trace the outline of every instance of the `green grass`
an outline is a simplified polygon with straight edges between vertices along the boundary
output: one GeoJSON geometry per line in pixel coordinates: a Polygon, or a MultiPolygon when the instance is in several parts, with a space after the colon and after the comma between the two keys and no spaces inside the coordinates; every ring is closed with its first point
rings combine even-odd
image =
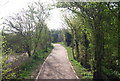
{"type": "Polygon", "coordinates": [[[86,69],[78,62],[73,58],[72,51],[71,47],[69,47],[65,46],[63,42],[59,42],[59,44],[63,45],[66,49],[68,53],[69,60],[71,63],[75,71],[80,79],[87,79],[92,80],[93,76],[94,75],[90,72],[86,70],[88,69],[86,69]]]}
{"type": "Polygon", "coordinates": [[[47,51],[43,50],[37,51],[37,53],[33,55],[33,56],[28,59],[29,60],[25,62],[20,68],[19,75],[18,73],[18,78],[22,78],[29,79],[31,75],[31,73],[35,71],[39,65],[42,65],[47,56],[48,56],[53,48],[52,46],[50,47],[49,47],[47,51]]]}

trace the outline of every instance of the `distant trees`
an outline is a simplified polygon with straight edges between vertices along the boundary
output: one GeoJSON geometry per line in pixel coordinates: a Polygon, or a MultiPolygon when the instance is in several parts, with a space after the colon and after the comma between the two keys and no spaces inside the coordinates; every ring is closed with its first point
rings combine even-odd
{"type": "Polygon", "coordinates": [[[51,36],[50,34],[51,38],[51,42],[55,43],[64,41],[64,37],[63,32],[62,30],[51,30],[50,32],[51,36]]]}
{"type": "Polygon", "coordinates": [[[119,76],[120,72],[119,67],[120,67],[119,62],[119,31],[119,26],[118,21],[119,23],[119,17],[118,13],[120,12],[119,5],[120,7],[119,3],[112,3],[98,2],[82,2],[84,3],[78,2],[70,2],[68,3],[58,3],[57,6],[59,7],[66,8],[73,12],[74,16],[70,18],[71,17],[65,17],[65,20],[69,27],[68,30],[71,32],[72,36],[72,40],[73,40],[71,44],[74,52],[73,53],[75,57],[76,60],[80,62],[83,66],[91,70],[94,74],[94,80],[97,81],[109,80],[116,79],[120,78],[119,76]],[[115,72],[117,73],[114,73],[115,72]]]}
{"type": "Polygon", "coordinates": [[[72,37],[71,33],[67,32],[65,32],[65,41],[67,46],[71,46],[72,41],[72,37]]]}

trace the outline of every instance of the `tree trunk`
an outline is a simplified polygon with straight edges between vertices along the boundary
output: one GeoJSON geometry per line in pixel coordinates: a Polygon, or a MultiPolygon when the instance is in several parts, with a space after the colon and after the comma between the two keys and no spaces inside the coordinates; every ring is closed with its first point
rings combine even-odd
{"type": "Polygon", "coordinates": [[[120,68],[120,3],[118,3],[118,11],[119,9],[118,14],[118,66],[119,70],[118,68],[119,72],[120,70],[119,66],[120,68]]]}
{"type": "Polygon", "coordinates": [[[29,49],[27,52],[29,57],[31,57],[31,53],[29,49]]]}
{"type": "Polygon", "coordinates": [[[83,32],[84,36],[84,42],[85,52],[85,56],[84,60],[85,58],[84,67],[86,68],[90,68],[90,64],[89,66],[87,62],[88,62],[88,51],[87,53],[89,45],[89,39],[88,41],[87,36],[85,32],[83,32]]]}
{"type": "MultiPolygon", "coordinates": [[[[102,61],[104,53],[104,40],[103,31],[100,25],[101,24],[95,23],[96,28],[95,26],[95,33],[94,31],[95,35],[95,57],[96,65],[95,69],[96,71],[94,73],[94,80],[97,81],[103,81],[102,72],[102,61]]],[[[96,20],[96,22],[97,22],[97,21],[96,20]]]]}
{"type": "Polygon", "coordinates": [[[78,62],[79,60],[80,55],[79,48],[79,44],[77,40],[75,40],[75,42],[76,46],[75,44],[76,48],[77,55],[76,58],[78,62]]]}
{"type": "Polygon", "coordinates": [[[75,47],[77,56],[76,54],[76,60],[79,62],[80,61],[79,56],[80,58],[79,46],[79,41],[78,32],[76,28],[74,29],[75,41],[74,39],[75,43],[75,47]]]}
{"type": "Polygon", "coordinates": [[[27,45],[27,52],[29,57],[31,57],[31,51],[29,47],[29,45],[27,45]]]}
{"type": "Polygon", "coordinates": [[[86,68],[90,68],[88,64],[88,59],[87,48],[85,48],[85,59],[84,57],[85,61],[84,64],[85,62],[84,67],[86,68]]]}
{"type": "Polygon", "coordinates": [[[72,54],[74,59],[76,60],[74,52],[74,44],[72,42],[72,54]]]}
{"type": "Polygon", "coordinates": [[[71,28],[72,34],[72,51],[73,57],[76,61],[77,59],[75,58],[74,47],[74,32],[73,28],[71,28]]]}

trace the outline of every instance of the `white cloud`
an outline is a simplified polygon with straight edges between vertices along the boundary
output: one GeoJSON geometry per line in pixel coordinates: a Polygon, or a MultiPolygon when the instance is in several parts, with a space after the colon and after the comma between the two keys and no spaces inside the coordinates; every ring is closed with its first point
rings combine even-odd
{"type": "Polygon", "coordinates": [[[62,16],[61,9],[57,8],[52,10],[51,9],[51,14],[47,23],[49,24],[47,24],[49,28],[50,26],[50,29],[55,29],[62,28],[62,24],[63,20],[62,22],[62,16]]]}

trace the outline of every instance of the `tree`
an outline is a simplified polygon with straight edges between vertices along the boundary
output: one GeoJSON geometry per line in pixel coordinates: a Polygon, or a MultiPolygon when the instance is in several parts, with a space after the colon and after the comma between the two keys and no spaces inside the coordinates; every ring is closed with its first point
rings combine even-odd
{"type": "MultiPolygon", "coordinates": [[[[119,45],[119,42],[115,40],[119,40],[118,31],[119,31],[118,20],[119,7],[119,3],[115,3],[109,2],[111,3],[95,2],[82,2],[84,3],[78,2],[71,2],[67,3],[58,3],[57,6],[58,7],[66,8],[73,12],[73,14],[76,14],[78,19],[72,18],[75,19],[74,22],[73,21],[71,22],[72,19],[65,21],[67,22],[69,27],[72,29],[71,32],[76,32],[76,34],[74,33],[71,34],[76,36],[75,38],[80,38],[76,35],[78,35],[82,36],[83,39],[80,41],[78,42],[87,49],[84,49],[89,55],[88,62],[91,60],[95,63],[90,66],[94,66],[93,71],[94,69],[94,80],[100,81],[106,79],[110,79],[115,77],[118,76],[118,74],[107,74],[106,70],[107,71],[111,71],[109,70],[112,69],[112,71],[118,71],[116,72],[120,71],[111,66],[114,66],[119,67],[118,62],[119,55],[115,55],[118,54],[119,54],[117,50],[119,50],[119,45]],[[76,20],[77,22],[80,18],[82,20],[78,22],[75,23],[75,22],[76,20]],[[78,24],[80,24],[81,22],[84,24],[79,26],[78,24]],[[77,30],[74,29],[78,27],[79,27],[80,30],[77,29],[77,30]],[[111,59],[112,63],[112,64],[109,62],[111,59]],[[81,33],[80,35],[81,29],[82,31],[82,35],[81,33]],[[113,60],[113,55],[114,57],[114,63],[113,60]],[[113,49],[113,47],[115,48],[111,51],[112,48],[113,49]],[[114,46],[117,46],[118,46],[118,47],[115,47],[114,46]],[[90,52],[88,53],[88,50],[90,52]],[[92,54],[90,54],[90,53],[94,53],[92,54]],[[77,25],[77,27],[75,26],[76,25],[77,25]],[[88,42],[89,39],[89,44],[88,42]],[[84,43],[83,41],[84,39],[84,43]],[[109,56],[108,54],[109,52],[109,56]],[[112,77],[113,75],[114,77],[112,77]],[[111,32],[113,33],[110,33],[111,32]],[[109,40],[111,41],[108,41],[109,40]]],[[[81,48],[80,49],[82,49],[81,45],[79,45],[77,46],[81,48]]],[[[83,56],[81,52],[80,58],[82,56],[83,56]]],[[[88,56],[85,55],[85,57],[88,57],[88,56]]],[[[79,49],[75,49],[78,50],[80,50],[79,49]]],[[[79,51],[82,52],[82,50],[79,51]]],[[[79,40],[81,39],[77,39],[79,40]]]]}
{"type": "MultiPolygon", "coordinates": [[[[27,51],[29,57],[33,54],[35,54],[37,50],[39,43],[42,43],[41,40],[40,41],[43,32],[46,31],[48,31],[44,33],[47,34],[49,34],[48,30],[49,31],[48,29],[47,29],[45,21],[48,15],[48,7],[45,7],[42,3],[38,2],[35,2],[28,6],[28,10],[23,9],[20,13],[17,13],[14,17],[12,16],[7,19],[6,20],[4,24],[8,26],[10,28],[5,31],[9,32],[8,31],[13,34],[14,32],[14,36],[19,37],[16,39],[20,39],[22,40],[21,43],[23,46],[23,50],[24,48],[25,52],[27,51]]],[[[45,47],[46,46],[49,44],[47,43],[46,43],[45,47]]],[[[21,47],[20,46],[20,44],[18,44],[18,47],[21,47]]],[[[47,39],[43,39],[47,42],[47,39]]],[[[11,41],[13,41],[12,39],[11,41]]],[[[19,49],[20,49],[20,48],[17,48],[19,49]]]]}

